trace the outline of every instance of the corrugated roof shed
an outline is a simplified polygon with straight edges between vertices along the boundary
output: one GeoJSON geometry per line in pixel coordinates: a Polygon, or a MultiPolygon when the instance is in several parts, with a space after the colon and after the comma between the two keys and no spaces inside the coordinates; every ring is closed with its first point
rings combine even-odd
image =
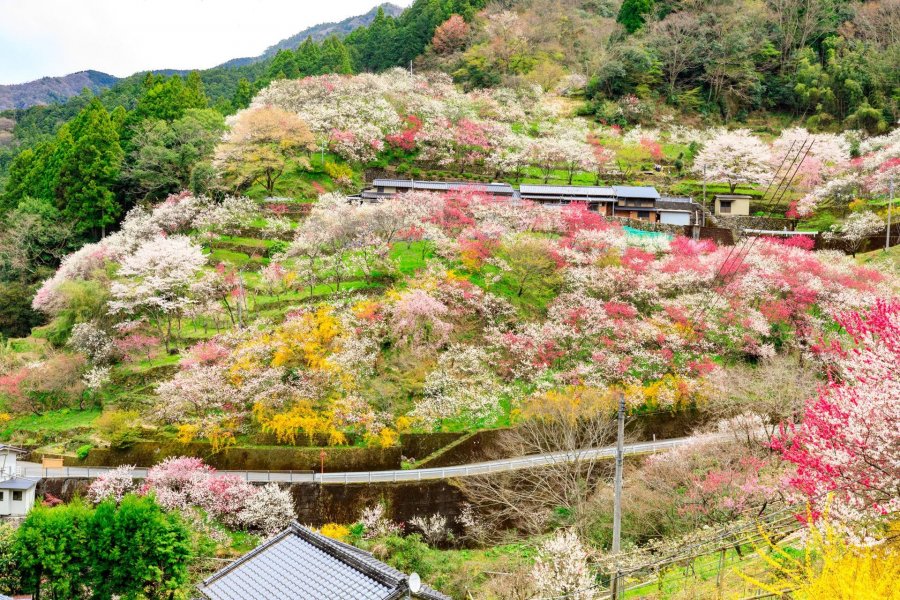
{"type": "Polygon", "coordinates": [[[37,482],[35,480],[19,478],[7,479],[9,480],[0,481],[0,489],[7,490],[28,490],[35,486],[37,482]]]}
{"type": "Polygon", "coordinates": [[[614,193],[617,197],[630,198],[653,199],[660,199],[660,194],[653,186],[613,186],[614,193]]]}
{"type": "MultiPolygon", "coordinates": [[[[293,522],[286,530],[202,582],[197,588],[205,598],[212,600],[312,600],[316,599],[353,600],[387,600],[403,598],[407,591],[407,575],[379,561],[364,551],[316,533],[293,522]]],[[[446,596],[425,586],[415,597],[424,600],[451,600],[446,596]]]]}

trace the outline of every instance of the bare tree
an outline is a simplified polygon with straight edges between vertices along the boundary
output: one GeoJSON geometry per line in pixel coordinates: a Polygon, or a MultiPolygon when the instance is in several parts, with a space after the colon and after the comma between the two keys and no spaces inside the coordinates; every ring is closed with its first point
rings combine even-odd
{"type": "Polygon", "coordinates": [[[804,47],[824,31],[824,27],[834,14],[833,0],[767,0],[766,4],[770,10],[772,18],[780,33],[779,42],[779,48],[781,52],[781,67],[784,68],[795,50],[804,47]]]}
{"type": "Polygon", "coordinates": [[[562,517],[578,529],[587,525],[591,499],[598,484],[609,477],[612,463],[596,457],[588,450],[611,444],[615,438],[616,426],[612,400],[608,392],[589,388],[574,388],[561,392],[549,392],[533,399],[526,407],[522,424],[504,434],[501,445],[508,455],[519,456],[552,453],[546,466],[468,479],[462,483],[466,495],[494,525],[493,530],[499,532],[505,527],[513,526],[530,533],[542,532],[554,516],[562,517]]]}
{"type": "Polygon", "coordinates": [[[669,88],[669,96],[674,97],[676,84],[680,76],[699,62],[699,52],[703,36],[699,35],[700,25],[695,15],[683,12],[677,12],[669,15],[661,21],[654,23],[651,29],[651,43],[654,50],[661,63],[669,88]]]}
{"type": "Polygon", "coordinates": [[[795,423],[802,412],[804,401],[816,394],[816,387],[820,383],[813,365],[803,366],[789,356],[778,356],[754,366],[741,363],[718,370],[711,375],[712,393],[708,402],[708,411],[721,419],[731,420],[732,424],[746,439],[749,444],[758,445],[756,440],[761,429],[768,441],[772,440],[782,423],[795,423]],[[755,414],[759,419],[750,416],[755,414]]]}
{"type": "Polygon", "coordinates": [[[886,48],[900,41],[900,0],[879,0],[856,4],[856,13],[852,22],[860,37],[876,44],[882,48],[886,48]]]}

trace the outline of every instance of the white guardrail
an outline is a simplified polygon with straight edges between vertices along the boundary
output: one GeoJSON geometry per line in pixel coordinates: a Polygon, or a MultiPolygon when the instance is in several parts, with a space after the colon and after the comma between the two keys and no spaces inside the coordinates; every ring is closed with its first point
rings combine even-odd
{"type": "MultiPolygon", "coordinates": [[[[598,458],[614,457],[617,449],[613,446],[570,452],[560,452],[445,467],[385,471],[318,473],[308,471],[216,471],[221,475],[236,475],[249,482],[320,483],[340,484],[417,481],[445,479],[511,471],[598,458]]],[[[110,471],[111,467],[72,467],[46,468],[32,463],[22,467],[24,477],[53,479],[70,478],[95,478],[110,471]]],[[[635,454],[659,452],[684,444],[689,438],[677,438],[665,440],[636,443],[625,445],[625,454],[635,454]]],[[[147,473],[147,468],[135,468],[131,475],[136,479],[144,479],[147,473]]]]}

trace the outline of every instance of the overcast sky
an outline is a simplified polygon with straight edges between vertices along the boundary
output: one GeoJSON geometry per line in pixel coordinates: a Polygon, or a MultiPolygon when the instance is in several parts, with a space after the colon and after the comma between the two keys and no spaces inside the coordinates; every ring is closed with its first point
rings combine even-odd
{"type": "MultiPolygon", "coordinates": [[[[56,76],[87,69],[93,69],[122,77],[138,71],[164,68],[183,69],[212,67],[232,58],[258,55],[267,47],[312,25],[363,14],[383,0],[0,0],[0,84],[20,83],[44,76],[56,76]]],[[[412,0],[393,0],[396,5],[408,6],[412,0]]]]}

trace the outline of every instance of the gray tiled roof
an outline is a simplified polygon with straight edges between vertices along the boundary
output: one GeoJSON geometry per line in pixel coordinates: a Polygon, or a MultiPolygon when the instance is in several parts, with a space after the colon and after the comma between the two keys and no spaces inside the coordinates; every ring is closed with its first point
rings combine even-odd
{"type": "MultiPolygon", "coordinates": [[[[294,522],[284,531],[225,568],[203,581],[197,588],[205,598],[212,600],[326,600],[389,600],[403,597],[407,589],[407,576],[363,551],[313,532],[294,522]]],[[[417,596],[424,600],[451,600],[446,596],[424,586],[417,596]]]]}
{"type": "Polygon", "coordinates": [[[613,189],[617,197],[631,198],[654,199],[660,198],[660,195],[654,187],[648,186],[613,186],[613,189]]]}
{"type": "Polygon", "coordinates": [[[375,179],[372,184],[374,187],[394,187],[406,189],[439,190],[445,190],[470,188],[500,193],[505,193],[512,194],[513,190],[512,186],[506,183],[460,182],[426,181],[395,179],[375,179]]]}
{"type": "Polygon", "coordinates": [[[0,489],[7,490],[28,490],[35,486],[37,482],[35,480],[19,478],[14,478],[8,480],[0,481],[0,489]]]}
{"type": "Polygon", "coordinates": [[[18,454],[26,454],[29,452],[22,448],[17,447],[4,444],[0,444],[0,452],[7,451],[14,452],[18,454]]]}
{"type": "Polygon", "coordinates": [[[582,197],[590,197],[611,198],[615,195],[612,187],[590,186],[566,186],[550,185],[528,184],[522,184],[519,189],[521,194],[526,196],[531,195],[575,196],[582,197]]]}

